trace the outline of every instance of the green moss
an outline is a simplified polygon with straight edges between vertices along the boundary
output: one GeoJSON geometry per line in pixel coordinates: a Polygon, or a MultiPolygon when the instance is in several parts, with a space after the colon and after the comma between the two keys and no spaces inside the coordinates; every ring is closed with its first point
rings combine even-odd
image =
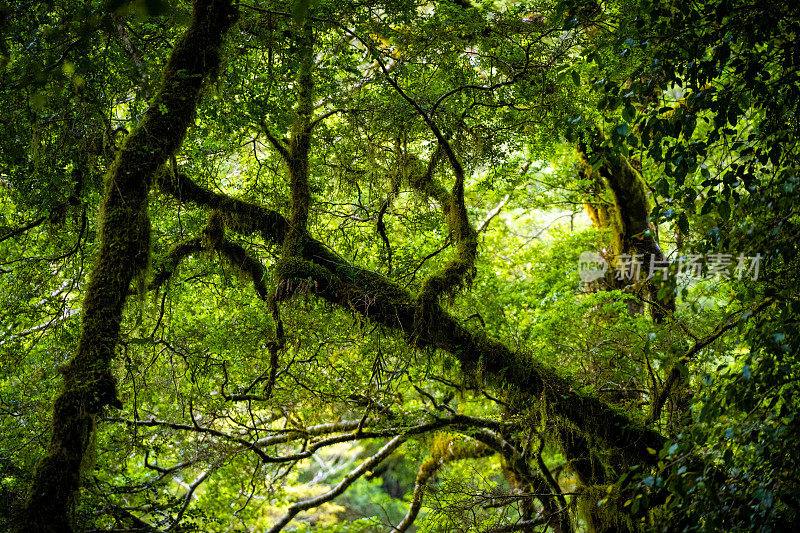
{"type": "Polygon", "coordinates": [[[418,300],[421,307],[429,306],[441,296],[453,297],[462,287],[470,285],[476,274],[476,264],[478,247],[477,234],[470,222],[464,199],[464,180],[463,171],[456,172],[456,177],[452,192],[448,192],[432,176],[433,166],[436,155],[435,154],[426,172],[422,173],[422,163],[413,155],[407,156],[404,166],[407,170],[409,184],[415,189],[437,200],[442,207],[450,238],[456,243],[455,256],[439,271],[429,276],[424,282],[419,294],[418,300]]]}
{"type": "Polygon", "coordinates": [[[210,251],[219,249],[222,247],[225,237],[225,226],[226,218],[220,210],[214,210],[211,215],[202,233],[201,241],[204,248],[210,251]]]}
{"type": "MultiPolygon", "coordinates": [[[[524,352],[517,352],[490,338],[482,331],[470,332],[434,300],[424,306],[406,289],[380,274],[355,266],[306,233],[303,238],[301,258],[293,258],[278,267],[281,277],[303,283],[321,298],[399,332],[411,343],[422,349],[443,351],[453,355],[462,366],[463,374],[508,391],[515,405],[525,409],[541,399],[542,391],[547,390],[548,416],[563,426],[591,437],[598,446],[614,449],[627,462],[653,463],[653,456],[645,451],[647,447],[660,449],[664,441],[662,436],[641,426],[626,412],[613,408],[598,398],[582,391],[571,381],[524,352]]],[[[268,242],[280,243],[288,225],[284,218],[269,210],[254,205],[252,222],[248,227],[248,232],[260,231],[268,242]]],[[[185,177],[180,190],[192,192],[190,198],[202,205],[219,209],[239,202],[197,187],[185,177]]]]}
{"type": "Polygon", "coordinates": [[[147,270],[150,253],[150,225],[147,213],[147,200],[153,178],[167,159],[180,145],[191,122],[204,80],[215,73],[219,65],[219,48],[223,35],[232,22],[235,10],[227,0],[197,0],[191,25],[175,45],[164,73],[161,89],[136,130],[128,137],[106,179],[101,207],[99,236],[100,250],[87,286],[82,315],[83,325],[79,343],[73,357],[64,368],[63,388],[54,402],[51,437],[47,453],[37,466],[27,501],[17,529],[21,531],[71,531],[69,515],[80,480],[81,465],[88,448],[96,417],[108,406],[120,406],[111,366],[118,338],[122,313],[131,283],[136,274],[147,270]]]}
{"type": "Polygon", "coordinates": [[[314,83],[312,72],[314,64],[314,37],[312,25],[307,21],[293,33],[298,51],[298,70],[296,78],[297,98],[296,117],[292,129],[286,161],[288,167],[290,182],[290,205],[289,228],[284,240],[284,257],[299,256],[302,248],[302,240],[306,231],[310,209],[311,197],[309,182],[309,163],[308,159],[312,133],[311,118],[313,113],[314,83]]]}
{"type": "MultiPolygon", "coordinates": [[[[651,257],[656,261],[662,261],[664,256],[655,238],[649,219],[651,208],[647,193],[647,186],[641,175],[631,164],[627,158],[609,153],[608,149],[599,149],[595,157],[600,157],[601,164],[597,171],[590,165],[587,154],[588,146],[579,145],[579,159],[584,177],[595,184],[593,197],[587,204],[587,213],[598,228],[611,230],[613,256],[641,254],[644,264],[649,264],[651,257]],[[610,203],[605,198],[610,198],[610,203]]],[[[660,285],[651,280],[629,286],[622,281],[609,274],[607,281],[610,287],[625,288],[636,290],[643,289],[649,301],[658,303],[650,306],[650,314],[656,322],[663,322],[675,309],[674,291],[667,291],[666,295],[659,296],[660,285]]],[[[629,308],[632,314],[642,313],[644,305],[631,301],[629,308]]],[[[594,141],[599,147],[599,134],[594,141]]]]}
{"type": "Polygon", "coordinates": [[[618,487],[614,485],[594,485],[581,487],[581,494],[577,497],[579,513],[583,516],[589,533],[615,533],[634,532],[640,530],[627,512],[624,511],[624,499],[621,495],[618,487]]]}

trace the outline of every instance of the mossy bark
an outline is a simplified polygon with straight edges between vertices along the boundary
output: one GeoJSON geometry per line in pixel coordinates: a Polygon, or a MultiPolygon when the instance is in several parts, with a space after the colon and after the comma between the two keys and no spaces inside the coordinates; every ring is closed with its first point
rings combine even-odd
{"type": "Polygon", "coordinates": [[[471,440],[445,435],[437,435],[431,447],[430,456],[420,465],[415,481],[415,485],[412,500],[407,513],[398,525],[391,529],[391,533],[404,533],[413,525],[423,504],[423,500],[428,489],[428,484],[433,477],[445,463],[465,459],[486,457],[492,455],[494,451],[471,440]]]}
{"type": "Polygon", "coordinates": [[[139,126],[130,136],[107,177],[100,215],[100,250],[88,284],[82,310],[83,318],[81,337],[73,357],[63,368],[63,386],[54,403],[49,449],[37,466],[26,504],[16,529],[27,532],[54,532],[71,531],[70,512],[80,484],[81,468],[94,429],[96,417],[109,405],[119,406],[111,364],[118,338],[123,309],[133,278],[148,262],[150,228],[147,213],[147,200],[152,180],[158,169],[180,145],[193,118],[204,80],[215,73],[220,61],[220,46],[223,35],[236,17],[230,0],[196,0],[191,24],[176,44],[165,70],[161,89],[139,126]]]}
{"type": "Polygon", "coordinates": [[[465,175],[463,167],[452,146],[431,116],[397,84],[396,80],[390,75],[379,54],[371,49],[372,54],[386,77],[386,81],[413,107],[429,127],[438,143],[437,150],[425,175],[426,179],[417,188],[424,190],[431,185],[433,166],[440,150],[444,155],[452,168],[455,181],[446,206],[443,202],[446,193],[440,191],[441,187],[436,186],[428,189],[431,194],[438,195],[444,208],[450,236],[456,244],[456,250],[454,256],[440,271],[433,274],[426,279],[418,296],[419,306],[422,310],[435,304],[442,295],[454,296],[464,285],[469,285],[475,277],[478,244],[477,233],[470,223],[465,202],[465,175]]]}
{"type": "MultiPolygon", "coordinates": [[[[309,157],[314,123],[312,119],[314,110],[314,31],[310,21],[307,17],[302,23],[295,23],[291,31],[296,51],[297,67],[295,82],[297,103],[294,111],[295,115],[290,135],[288,141],[276,138],[266,126],[264,132],[287,166],[290,189],[290,210],[288,219],[281,237],[283,247],[281,259],[276,271],[278,275],[276,295],[276,299],[287,298],[290,294],[290,281],[281,274],[292,270],[288,265],[300,256],[304,238],[306,234],[312,199],[309,178],[309,157]]],[[[272,308],[277,309],[277,302],[271,301],[272,308]]]]}
{"type": "Polygon", "coordinates": [[[289,173],[291,197],[290,226],[284,242],[284,257],[299,255],[302,237],[306,231],[311,203],[311,195],[309,181],[309,152],[311,144],[314,85],[312,73],[314,66],[314,37],[312,25],[307,19],[303,25],[295,30],[295,42],[298,49],[298,59],[299,65],[296,78],[297,96],[296,116],[294,121],[286,157],[289,173]]]}
{"type": "MultiPolygon", "coordinates": [[[[614,450],[632,463],[655,463],[654,456],[647,452],[647,448],[660,449],[665,441],[661,435],[632,420],[628,414],[591,394],[581,391],[577,385],[527,354],[514,351],[503,344],[488,337],[481,331],[470,331],[437,303],[427,306],[422,311],[414,295],[385,276],[352,264],[306,233],[304,237],[300,257],[282,263],[278,276],[312,280],[316,294],[321,298],[400,332],[418,346],[436,348],[452,354],[459,360],[466,375],[481,376],[489,383],[503,387],[510,386],[524,402],[539,399],[544,389],[550,399],[549,415],[564,421],[576,430],[591,436],[599,443],[614,450]]],[[[267,242],[281,244],[289,229],[289,222],[279,214],[271,210],[214,193],[197,185],[184,175],[179,174],[173,179],[165,179],[161,189],[183,200],[212,208],[239,213],[240,223],[237,230],[247,234],[260,233],[267,242]],[[249,213],[249,219],[240,218],[242,213],[249,213]]]]}
{"type": "Polygon", "coordinates": [[[478,246],[477,233],[470,222],[465,201],[464,171],[448,142],[441,134],[437,133],[440,145],[447,156],[455,177],[453,188],[449,193],[433,180],[430,165],[424,181],[416,188],[426,191],[440,202],[443,208],[450,236],[456,245],[455,255],[441,270],[429,276],[424,282],[418,297],[420,306],[430,305],[443,295],[454,296],[465,285],[469,286],[476,275],[476,265],[478,246]]]}
{"type": "MultiPolygon", "coordinates": [[[[655,237],[649,219],[651,208],[648,198],[646,184],[639,173],[625,157],[610,154],[603,150],[596,151],[593,156],[602,158],[600,166],[596,171],[589,162],[589,147],[581,142],[579,149],[584,176],[597,184],[597,190],[591,201],[587,203],[587,212],[597,228],[611,230],[613,256],[618,257],[623,254],[641,256],[642,264],[642,278],[647,278],[651,262],[660,266],[665,257],[655,237]]],[[[650,303],[650,314],[654,321],[662,322],[675,310],[675,299],[672,290],[659,298],[659,287],[654,280],[642,280],[644,291],[650,303]]],[[[625,280],[612,280],[612,286],[618,289],[627,284],[625,280]]]]}
{"type": "Polygon", "coordinates": [[[605,464],[584,434],[554,423],[550,433],[554,435],[565,456],[569,459],[569,467],[575,476],[578,483],[576,499],[578,512],[585,524],[586,530],[592,533],[628,532],[637,530],[625,510],[620,507],[622,503],[618,498],[612,498],[607,492],[607,486],[632,465],[625,462],[625,458],[611,451],[602,454],[606,457],[605,464]],[[612,464],[617,468],[607,470],[607,466],[612,464]],[[604,500],[603,505],[599,505],[599,500],[604,500]]]}

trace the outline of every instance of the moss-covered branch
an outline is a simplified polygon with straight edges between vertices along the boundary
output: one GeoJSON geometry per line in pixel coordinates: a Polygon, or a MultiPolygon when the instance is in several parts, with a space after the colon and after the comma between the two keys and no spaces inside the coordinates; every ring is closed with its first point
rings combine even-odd
{"type": "MultiPolygon", "coordinates": [[[[436,348],[454,355],[460,362],[465,374],[480,374],[488,383],[502,387],[509,386],[523,398],[537,399],[547,390],[548,413],[625,457],[631,462],[654,463],[655,459],[646,448],[660,449],[665,441],[661,435],[642,426],[623,411],[604,402],[592,394],[581,391],[577,385],[527,354],[516,352],[499,342],[489,338],[482,331],[472,332],[439,305],[428,306],[421,313],[414,295],[384,276],[352,264],[306,233],[303,239],[301,257],[285,265],[288,270],[282,274],[313,281],[315,293],[323,299],[398,331],[417,346],[436,348]]],[[[239,231],[261,234],[268,243],[281,244],[289,223],[273,211],[212,192],[195,184],[183,174],[177,174],[174,179],[162,185],[163,190],[174,193],[180,200],[231,212],[225,216],[239,216],[244,212],[252,213],[252,219],[239,225],[239,231]]]]}
{"type": "Polygon", "coordinates": [[[431,449],[430,455],[420,466],[416,477],[412,501],[406,514],[397,526],[392,529],[392,533],[403,533],[411,527],[416,519],[421,508],[430,479],[434,476],[445,463],[459,460],[485,457],[494,454],[494,451],[473,441],[447,435],[435,436],[431,449]]]}
{"type": "Polygon", "coordinates": [[[302,237],[306,230],[311,201],[311,195],[309,183],[309,152],[311,144],[312,130],[311,120],[313,112],[314,84],[312,73],[314,65],[314,34],[310,21],[306,20],[301,27],[295,29],[295,40],[298,51],[298,71],[296,76],[297,98],[296,114],[288,146],[288,163],[291,197],[289,223],[289,231],[284,239],[284,257],[297,255],[301,245],[302,237]]]}
{"type": "Polygon", "coordinates": [[[156,272],[148,287],[151,290],[158,289],[172,277],[181,261],[190,254],[202,252],[203,248],[200,237],[180,243],[172,248],[164,260],[162,265],[156,272]]]}
{"type": "MultiPolygon", "coordinates": [[[[470,222],[464,198],[464,173],[460,165],[452,165],[455,175],[455,181],[452,191],[448,192],[434,180],[432,174],[434,162],[437,157],[438,149],[432,158],[425,175],[415,181],[409,180],[412,186],[434,198],[442,205],[450,236],[456,244],[455,256],[439,271],[429,276],[424,282],[419,295],[420,301],[423,305],[435,301],[440,295],[454,295],[464,284],[469,285],[476,274],[475,264],[477,257],[477,233],[470,222]]],[[[442,148],[446,154],[448,149],[442,148]]]]}
{"type": "Polygon", "coordinates": [[[54,403],[51,436],[47,452],[37,466],[27,501],[17,528],[26,532],[51,531],[71,531],[70,510],[80,483],[81,466],[93,431],[96,418],[108,404],[120,406],[110,366],[117,343],[122,313],[132,278],[147,264],[150,249],[147,201],[152,180],[159,168],[180,145],[193,118],[204,81],[217,71],[220,61],[220,44],[236,13],[229,0],[195,0],[192,23],[175,44],[164,72],[160,90],[137,128],[128,139],[107,176],[100,216],[100,250],[86,290],[82,313],[83,321],[79,344],[72,358],[63,368],[64,384],[54,403]]]}
{"type": "MultiPolygon", "coordinates": [[[[351,35],[365,46],[376,61],[387,81],[403,99],[409,103],[430,129],[438,143],[437,149],[443,152],[452,168],[455,181],[447,202],[444,202],[445,193],[431,189],[429,193],[432,197],[437,198],[445,209],[450,236],[457,243],[455,255],[442,269],[425,280],[419,296],[421,305],[427,305],[445,294],[454,295],[464,284],[469,285],[476,274],[477,246],[477,233],[469,220],[464,197],[465,173],[462,165],[451,144],[439,127],[431,114],[425,111],[399,84],[390,74],[380,54],[372,44],[348,28],[342,27],[344,31],[351,35]]],[[[430,165],[425,179],[420,185],[423,189],[432,185],[430,165]]]]}
{"type": "MultiPolygon", "coordinates": [[[[620,155],[611,154],[608,150],[599,147],[600,141],[594,137],[594,147],[581,142],[578,147],[584,176],[596,184],[598,189],[592,201],[586,204],[589,215],[596,226],[611,231],[613,255],[618,256],[623,254],[641,256],[645,270],[649,269],[651,264],[659,266],[664,263],[665,257],[657,241],[649,219],[651,209],[644,180],[628,159],[620,155]],[[600,164],[596,171],[589,161],[591,157],[600,158],[600,164]],[[610,196],[610,202],[603,201],[604,191],[610,196]]],[[[675,311],[675,299],[672,291],[659,297],[659,286],[651,279],[644,284],[650,305],[650,314],[655,321],[662,322],[675,311]]]]}

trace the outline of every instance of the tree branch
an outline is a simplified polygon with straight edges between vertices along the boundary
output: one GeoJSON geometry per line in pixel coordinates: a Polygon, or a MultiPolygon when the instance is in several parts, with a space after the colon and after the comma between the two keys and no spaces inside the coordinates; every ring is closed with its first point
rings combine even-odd
{"type": "Polygon", "coordinates": [[[392,533],[404,533],[415,521],[421,508],[428,482],[433,475],[447,462],[463,459],[484,457],[494,454],[493,450],[483,446],[475,446],[475,443],[458,442],[454,439],[449,439],[446,445],[442,443],[435,444],[430,457],[420,466],[416,478],[412,501],[406,514],[399,524],[392,529],[392,533]]]}
{"type": "MultiPolygon", "coordinates": [[[[667,378],[663,386],[654,400],[651,407],[651,411],[647,419],[648,424],[656,421],[660,418],[662,409],[673,387],[682,380],[683,374],[681,367],[696,357],[698,353],[739,324],[739,320],[733,320],[719,327],[713,332],[702,339],[696,341],[692,347],[679,359],[677,364],[673,365],[667,378]]],[[[768,299],[751,311],[751,316],[759,313],[768,307],[773,303],[772,299],[768,299]]]]}
{"type": "MultiPolygon", "coordinates": [[[[455,356],[461,363],[463,372],[468,375],[481,375],[492,384],[512,386],[524,399],[539,398],[544,390],[548,391],[549,413],[566,421],[576,429],[596,438],[609,448],[617,450],[629,460],[651,464],[657,460],[646,448],[660,449],[665,441],[663,436],[633,420],[626,413],[590,394],[582,392],[572,382],[527,354],[514,352],[503,344],[487,337],[482,331],[471,332],[437,304],[420,313],[413,295],[383,275],[352,264],[306,233],[303,238],[302,259],[292,264],[296,278],[310,278],[316,282],[316,294],[321,298],[400,332],[414,345],[438,348],[455,356]]],[[[165,192],[172,192],[181,200],[225,211],[238,219],[237,231],[247,234],[259,232],[267,242],[280,243],[288,224],[278,213],[259,206],[213,193],[195,184],[183,174],[177,174],[175,181],[161,185],[165,192]]]]}
{"type": "Polygon", "coordinates": [[[206,470],[205,472],[201,473],[199,477],[192,483],[189,486],[184,496],[184,501],[172,524],[166,531],[172,531],[179,527],[180,522],[189,506],[195,491],[208,477],[211,472],[210,470],[206,470]]]}
{"type": "Polygon", "coordinates": [[[150,249],[150,226],[147,205],[151,185],[157,172],[180,146],[194,117],[204,83],[217,72],[221,61],[220,44],[238,14],[230,0],[194,0],[191,23],[175,44],[165,68],[160,89],[134,132],[130,135],[106,178],[100,215],[99,253],[85,292],[80,339],[71,359],[63,368],[63,387],[54,402],[51,435],[47,452],[37,465],[26,502],[17,527],[18,531],[71,531],[70,511],[81,482],[81,470],[86,451],[90,445],[96,417],[108,405],[121,407],[111,366],[118,340],[123,311],[133,277],[147,267],[150,249]]]}
{"type": "Polygon", "coordinates": [[[374,455],[365,461],[355,469],[346,475],[340,483],[329,491],[321,495],[291,505],[287,513],[266,533],[276,533],[280,531],[299,513],[319,506],[331,500],[340,495],[354,482],[368,471],[384,460],[395,450],[404,443],[407,437],[401,435],[393,438],[374,455]]]}

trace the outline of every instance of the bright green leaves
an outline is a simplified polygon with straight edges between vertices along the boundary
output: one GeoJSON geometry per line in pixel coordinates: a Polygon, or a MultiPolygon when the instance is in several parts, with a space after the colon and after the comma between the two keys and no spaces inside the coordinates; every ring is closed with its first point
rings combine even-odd
{"type": "MultiPolygon", "coordinates": [[[[226,65],[200,105],[191,135],[176,155],[177,166],[205,186],[285,213],[288,198],[285,166],[264,133],[285,138],[295,117],[297,49],[291,36],[297,25],[315,25],[314,67],[316,124],[310,154],[310,184],[316,199],[309,222],[314,235],[354,263],[413,288],[453,252],[438,202],[408,188],[409,170],[425,169],[436,146],[430,128],[388,82],[374,54],[378,54],[391,78],[438,124],[467,168],[469,216],[477,224],[510,196],[480,235],[479,274],[472,288],[448,304],[467,330],[502,338],[535,363],[552,363],[586,389],[633,413],[643,413],[672,365],[688,385],[671,397],[659,428],[677,437],[664,448],[641,451],[660,464],[609,487],[603,509],[623,490],[638,484],[643,494],[623,496],[629,511],[671,524],[713,524],[740,511],[768,521],[765,509],[786,508],[780,488],[798,468],[783,457],[796,443],[796,331],[798,310],[788,306],[757,312],[764,290],[795,303],[797,215],[796,138],[789,133],[797,78],[757,59],[788,50],[780,39],[750,46],[718,35],[712,4],[611,2],[594,14],[575,1],[555,15],[544,4],[541,21],[530,4],[463,6],[456,3],[385,2],[378,11],[365,3],[294,1],[281,4],[242,3],[242,23],[226,47],[226,65]],[[659,288],[657,298],[679,293],[678,308],[663,325],[635,313],[636,294],[578,285],[578,254],[605,247],[609,235],[581,227],[586,200],[613,204],[575,162],[574,143],[594,127],[602,128],[602,156],[594,153],[587,165],[598,172],[608,158],[625,156],[647,182],[652,222],[663,223],[638,235],[658,235],[663,252],[674,259],[716,247],[731,253],[771,253],[770,284],[721,279],[659,288]],[[730,326],[692,362],[681,360],[695,340],[730,326]],[[692,457],[710,457],[730,479],[721,489],[692,457]],[[611,33],[584,24],[593,17],[615,26],[611,33]],[[383,205],[382,223],[392,255],[375,228],[383,205]],[[682,39],[659,39],[677,26],[682,39]],[[724,518],[714,515],[720,501],[729,506],[724,518]],[[406,156],[418,157],[418,166],[402,164],[406,156]],[[698,400],[689,406],[684,389],[698,400]]],[[[132,416],[158,418],[192,427],[193,418],[222,432],[258,438],[328,421],[377,417],[381,431],[433,407],[412,385],[459,411],[494,418],[497,405],[454,384],[463,377],[453,357],[407,347],[404,338],[321,302],[315,284],[299,279],[294,298],[281,304],[289,342],[269,401],[229,402],[223,395],[261,393],[275,325],[247,279],[213,253],[187,256],[171,280],[123,322],[124,353],[119,363],[120,390],[132,416]]],[[[75,148],[109,136],[101,117],[128,128],[141,113],[147,87],[128,48],[113,24],[56,63],[70,39],[67,26],[32,14],[12,32],[15,51],[31,43],[27,32],[48,23],[33,47],[6,65],[16,77],[54,63],[53,76],[34,77],[29,95],[2,101],[9,120],[0,133],[4,179],[13,185],[1,225],[16,227],[41,216],[75,190],[75,148]],[[77,106],[73,78],[84,75],[89,90],[77,106]]],[[[9,259],[28,250],[46,259],[1,275],[8,328],[2,332],[3,353],[32,360],[3,385],[17,403],[29,395],[38,405],[54,388],[52,374],[79,330],[79,316],[59,322],[43,336],[17,334],[59,316],[64,301],[57,291],[62,280],[80,280],[96,228],[90,194],[109,162],[93,151],[80,205],[87,205],[87,228],[81,230],[80,209],[66,211],[65,223],[19,242],[3,241],[9,259]],[[82,259],[50,260],[74,248],[82,259]]],[[[119,426],[99,435],[100,480],[118,486],[149,482],[154,474],[141,459],[168,468],[186,455],[223,462],[189,505],[194,527],[213,529],[247,500],[240,488],[256,480],[254,503],[270,493],[283,503],[326,467],[314,462],[297,464],[302,473],[281,477],[234,444],[198,439],[173,429],[119,426]],[[271,478],[286,481],[287,491],[262,484],[271,478]]],[[[209,212],[155,195],[150,199],[157,257],[164,257],[172,245],[203,232],[209,212]]],[[[156,76],[175,34],[171,26],[144,16],[125,19],[133,47],[156,76]]],[[[380,492],[377,476],[358,484],[341,500],[373,511],[377,502],[399,517],[408,503],[380,492]]],[[[226,235],[263,263],[269,285],[276,250],[260,234],[238,234],[234,219],[226,235]]],[[[160,486],[131,499],[172,513],[183,488],[160,486]]],[[[434,178],[447,189],[453,184],[448,165],[432,163],[434,178]]],[[[321,460],[353,461],[361,448],[344,447],[321,460]]],[[[419,457],[407,455],[404,491],[408,497],[419,457]]],[[[447,479],[463,485],[474,465],[449,469],[447,479]]],[[[249,527],[266,527],[267,514],[248,507],[249,527]]],[[[30,428],[42,428],[45,408],[31,406],[30,428]]],[[[4,430],[11,442],[24,441],[25,423],[4,430]]],[[[772,31],[747,17],[756,41],[772,31]]],[[[733,32],[748,31],[723,13],[722,24],[733,32]]],[[[382,301],[370,298],[363,304],[376,313],[382,301]]],[[[111,152],[126,136],[119,130],[111,152]]]]}

